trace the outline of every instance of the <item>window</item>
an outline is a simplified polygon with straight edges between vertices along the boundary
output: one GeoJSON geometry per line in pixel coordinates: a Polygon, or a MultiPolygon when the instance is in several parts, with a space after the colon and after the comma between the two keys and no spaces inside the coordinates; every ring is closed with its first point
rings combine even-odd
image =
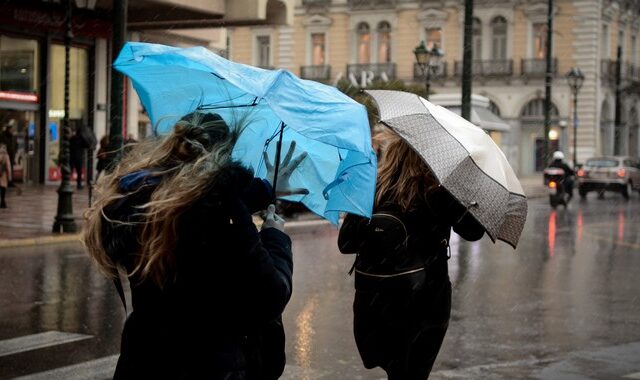
{"type": "Polygon", "coordinates": [[[610,57],[609,38],[609,30],[608,25],[604,24],[602,26],[601,42],[600,40],[601,54],[602,58],[605,59],[610,57]]]}
{"type": "Polygon", "coordinates": [[[497,16],[499,17],[494,18],[491,24],[492,34],[492,59],[497,60],[505,60],[507,57],[507,22],[505,18],[501,16],[497,16]]]}
{"type": "Polygon", "coordinates": [[[370,26],[366,23],[360,23],[357,28],[358,51],[357,52],[357,64],[370,64],[370,26]]]}
{"type": "Polygon", "coordinates": [[[621,47],[621,62],[624,62],[625,60],[625,55],[626,51],[625,46],[625,34],[623,30],[621,30],[619,31],[618,42],[618,46],[621,47]]]}
{"type": "Polygon", "coordinates": [[[271,59],[270,54],[271,56],[270,43],[270,36],[263,35],[263,36],[256,36],[257,48],[257,67],[269,68],[271,65],[271,59]]]}
{"type": "Polygon", "coordinates": [[[391,62],[391,27],[388,22],[382,21],[378,26],[378,63],[387,63],[391,62]]]}
{"type": "Polygon", "coordinates": [[[5,36],[0,36],[0,90],[4,90],[25,92],[34,92],[38,89],[37,80],[37,66],[38,42],[35,40],[13,38],[5,36]]]}
{"type": "Polygon", "coordinates": [[[482,25],[480,19],[474,17],[473,22],[473,44],[472,42],[473,50],[473,59],[482,59],[482,25]]]}
{"type": "Polygon", "coordinates": [[[325,33],[311,33],[312,49],[312,65],[316,66],[325,65],[325,33]]]}
{"type": "Polygon", "coordinates": [[[538,59],[546,59],[547,37],[547,33],[548,27],[547,23],[533,23],[532,34],[533,58],[538,59]]]}
{"type": "Polygon", "coordinates": [[[442,43],[442,29],[440,28],[426,28],[425,31],[426,41],[426,45],[428,49],[432,49],[435,46],[442,48],[443,44],[442,43]]]}
{"type": "Polygon", "coordinates": [[[631,38],[631,62],[633,65],[635,69],[637,69],[638,59],[637,40],[637,36],[633,35],[631,38]]]}

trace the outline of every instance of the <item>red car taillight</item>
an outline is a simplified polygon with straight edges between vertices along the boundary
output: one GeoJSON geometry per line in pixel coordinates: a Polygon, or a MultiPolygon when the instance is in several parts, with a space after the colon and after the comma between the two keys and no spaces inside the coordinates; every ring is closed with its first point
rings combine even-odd
{"type": "Polygon", "coordinates": [[[626,175],[626,170],[623,168],[621,168],[617,170],[617,176],[621,178],[624,178],[626,175]]]}
{"type": "Polygon", "coordinates": [[[577,172],[577,176],[580,177],[585,177],[586,175],[586,171],[583,169],[579,169],[577,172]]]}

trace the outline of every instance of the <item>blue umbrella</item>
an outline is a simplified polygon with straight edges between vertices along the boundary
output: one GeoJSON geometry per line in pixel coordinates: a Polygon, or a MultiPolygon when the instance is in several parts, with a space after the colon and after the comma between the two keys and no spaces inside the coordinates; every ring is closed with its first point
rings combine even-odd
{"type": "Polygon", "coordinates": [[[183,49],[155,44],[129,42],[123,48],[113,66],[129,77],[149,116],[157,134],[169,133],[176,122],[184,115],[197,110],[216,112],[230,123],[243,121],[248,124],[234,149],[234,157],[254,169],[256,177],[267,178],[267,169],[262,157],[265,151],[272,157],[280,157],[276,141],[280,140],[285,148],[293,141],[308,155],[291,175],[290,185],[295,188],[306,188],[310,193],[287,196],[282,199],[301,202],[313,212],[337,225],[340,212],[347,212],[369,217],[372,211],[376,174],[376,158],[371,146],[370,130],[365,108],[333,87],[312,81],[302,80],[285,70],[266,70],[229,61],[201,47],[183,49]]]}

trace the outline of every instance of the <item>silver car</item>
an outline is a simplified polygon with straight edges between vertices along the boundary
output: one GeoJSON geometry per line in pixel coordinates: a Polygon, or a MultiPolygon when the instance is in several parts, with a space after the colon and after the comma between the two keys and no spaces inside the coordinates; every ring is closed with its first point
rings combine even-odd
{"type": "Polygon", "coordinates": [[[577,171],[578,185],[578,191],[581,198],[584,199],[589,191],[598,191],[601,197],[605,191],[612,191],[620,193],[626,199],[628,200],[633,190],[640,191],[640,164],[637,158],[624,156],[603,156],[588,159],[584,165],[577,171]]]}

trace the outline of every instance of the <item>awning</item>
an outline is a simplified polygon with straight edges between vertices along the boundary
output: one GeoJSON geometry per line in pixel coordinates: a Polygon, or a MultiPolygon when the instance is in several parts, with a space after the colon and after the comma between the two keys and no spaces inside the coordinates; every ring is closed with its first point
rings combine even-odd
{"type": "MultiPolygon", "coordinates": [[[[481,128],[488,131],[493,131],[508,132],[511,126],[498,116],[486,108],[478,106],[472,106],[471,111],[471,122],[481,128]]],[[[446,106],[444,107],[461,116],[461,107],[457,106],[446,106]]]]}

